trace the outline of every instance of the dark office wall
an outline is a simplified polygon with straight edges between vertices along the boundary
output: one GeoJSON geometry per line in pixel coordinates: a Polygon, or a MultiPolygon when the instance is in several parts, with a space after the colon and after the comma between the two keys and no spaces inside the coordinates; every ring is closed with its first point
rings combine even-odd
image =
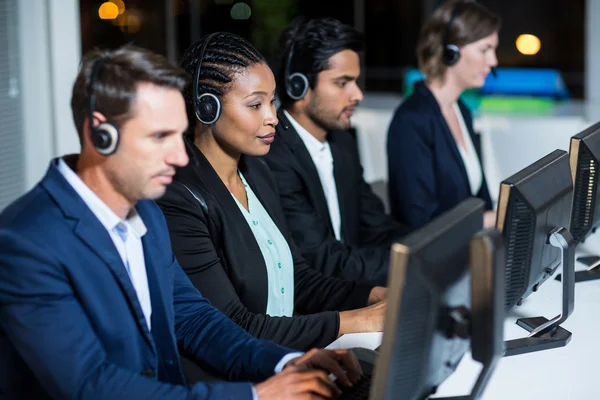
{"type": "Polygon", "coordinates": [[[513,67],[532,67],[555,68],[560,70],[566,83],[575,98],[583,98],[585,55],[585,0],[529,0],[525,1],[507,0],[481,0],[481,3],[502,15],[504,23],[500,35],[500,44],[498,50],[498,57],[501,65],[513,67]],[[539,37],[541,41],[541,48],[538,54],[531,56],[526,56],[519,53],[516,48],[515,41],[520,33],[531,33],[539,37]]]}
{"type": "Polygon", "coordinates": [[[82,41],[82,49],[84,53],[96,47],[107,48],[114,48],[126,43],[132,43],[152,50],[162,54],[166,54],[165,29],[165,0],[125,0],[126,6],[128,11],[135,15],[140,21],[139,30],[133,32],[131,28],[116,26],[113,21],[98,19],[98,9],[104,1],[100,0],[80,0],[80,17],[82,41]]]}
{"type": "MultiPolygon", "coordinates": [[[[313,17],[331,16],[345,23],[364,27],[367,42],[364,58],[366,79],[362,82],[365,90],[401,92],[404,73],[407,68],[416,67],[415,46],[422,23],[432,10],[443,2],[435,0],[246,0],[253,11],[249,20],[233,20],[230,14],[231,7],[239,0],[170,0],[176,42],[171,45],[174,60],[179,59],[185,49],[202,35],[218,30],[233,32],[252,40],[267,57],[272,56],[275,40],[288,23],[298,14],[313,17]],[[364,14],[355,13],[354,4],[362,1],[364,14]]],[[[582,98],[584,82],[584,36],[585,0],[479,0],[482,4],[501,15],[504,21],[500,36],[498,55],[500,66],[519,67],[543,67],[559,69],[574,97],[582,98]],[[536,56],[523,56],[516,50],[515,41],[519,33],[533,33],[541,38],[542,50],[536,56]]],[[[97,47],[115,47],[129,41],[167,55],[166,29],[168,29],[166,8],[167,0],[125,0],[127,9],[136,11],[142,21],[139,32],[129,32],[107,21],[100,21],[97,15],[98,8],[103,1],[95,0],[80,0],[81,8],[82,46],[84,51],[97,47]]]]}

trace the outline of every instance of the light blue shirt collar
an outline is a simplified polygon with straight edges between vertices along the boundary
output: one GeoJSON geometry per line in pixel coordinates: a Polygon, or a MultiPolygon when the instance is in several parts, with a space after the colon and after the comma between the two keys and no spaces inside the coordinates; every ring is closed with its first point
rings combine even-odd
{"type": "MultiPolygon", "coordinates": [[[[92,189],[88,187],[74,171],[60,158],[58,162],[57,168],[62,175],[78,194],[102,224],[108,231],[112,231],[119,223],[123,222],[96,194],[92,189]]],[[[126,221],[132,229],[132,232],[138,239],[146,235],[147,229],[143,221],[139,215],[135,207],[133,207],[127,217],[126,221]]]]}

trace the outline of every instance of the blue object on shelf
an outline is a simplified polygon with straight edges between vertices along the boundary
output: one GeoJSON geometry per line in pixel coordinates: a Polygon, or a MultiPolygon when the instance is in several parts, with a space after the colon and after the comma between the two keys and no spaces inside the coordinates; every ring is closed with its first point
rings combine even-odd
{"type": "MultiPolygon", "coordinates": [[[[496,68],[496,78],[491,74],[487,77],[483,87],[478,90],[479,94],[484,95],[515,95],[547,97],[558,99],[568,99],[570,94],[563,80],[559,70],[555,69],[533,68],[496,68]]],[[[411,69],[405,74],[404,85],[404,96],[411,95],[413,89],[414,83],[423,79],[423,74],[417,69],[411,69]]]]}
{"type": "Polygon", "coordinates": [[[414,84],[419,81],[424,79],[424,75],[417,69],[412,68],[408,70],[405,74],[404,79],[404,86],[403,95],[406,97],[412,94],[414,88],[414,84]]]}
{"type": "Polygon", "coordinates": [[[563,80],[559,70],[555,69],[529,68],[497,68],[496,77],[489,75],[480,91],[482,95],[491,94],[518,95],[549,97],[559,99],[566,99],[571,96],[563,80]]]}
{"type": "MultiPolygon", "coordinates": [[[[406,72],[404,79],[404,87],[403,96],[407,97],[413,92],[415,83],[419,81],[424,79],[424,75],[417,69],[411,69],[406,72]]],[[[475,111],[479,106],[480,101],[480,97],[477,90],[469,89],[464,92],[460,97],[460,98],[471,111],[475,111]]]]}

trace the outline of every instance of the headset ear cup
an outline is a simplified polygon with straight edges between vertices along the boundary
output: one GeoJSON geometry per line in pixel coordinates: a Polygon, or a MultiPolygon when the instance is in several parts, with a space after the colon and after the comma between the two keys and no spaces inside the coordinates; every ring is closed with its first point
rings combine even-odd
{"type": "Polygon", "coordinates": [[[204,93],[197,98],[195,113],[198,120],[202,123],[206,125],[210,125],[215,123],[218,119],[220,115],[221,111],[221,105],[219,99],[215,95],[208,93],[204,93]]]}
{"type": "Polygon", "coordinates": [[[117,126],[111,122],[104,122],[99,125],[92,128],[91,138],[97,152],[106,156],[113,154],[118,147],[120,135],[117,126]]]}
{"type": "Polygon", "coordinates": [[[458,61],[460,57],[460,51],[459,47],[453,44],[449,44],[444,47],[443,56],[443,63],[449,66],[455,65],[458,61]]]}
{"type": "Polygon", "coordinates": [[[288,78],[286,82],[286,91],[289,97],[294,100],[299,100],[303,98],[306,94],[309,88],[309,83],[307,78],[304,74],[300,73],[292,73],[288,78]]]}

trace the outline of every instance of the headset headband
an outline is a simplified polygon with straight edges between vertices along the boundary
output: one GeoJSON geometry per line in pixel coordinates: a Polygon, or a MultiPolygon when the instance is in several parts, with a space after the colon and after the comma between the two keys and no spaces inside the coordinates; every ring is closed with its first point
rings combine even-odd
{"type": "Polygon", "coordinates": [[[89,84],[88,88],[89,98],[89,110],[88,108],[89,116],[89,123],[91,128],[93,129],[93,113],[95,109],[95,94],[94,90],[95,84],[101,70],[105,63],[109,60],[110,56],[103,56],[96,60],[93,66],[89,84]]]}

